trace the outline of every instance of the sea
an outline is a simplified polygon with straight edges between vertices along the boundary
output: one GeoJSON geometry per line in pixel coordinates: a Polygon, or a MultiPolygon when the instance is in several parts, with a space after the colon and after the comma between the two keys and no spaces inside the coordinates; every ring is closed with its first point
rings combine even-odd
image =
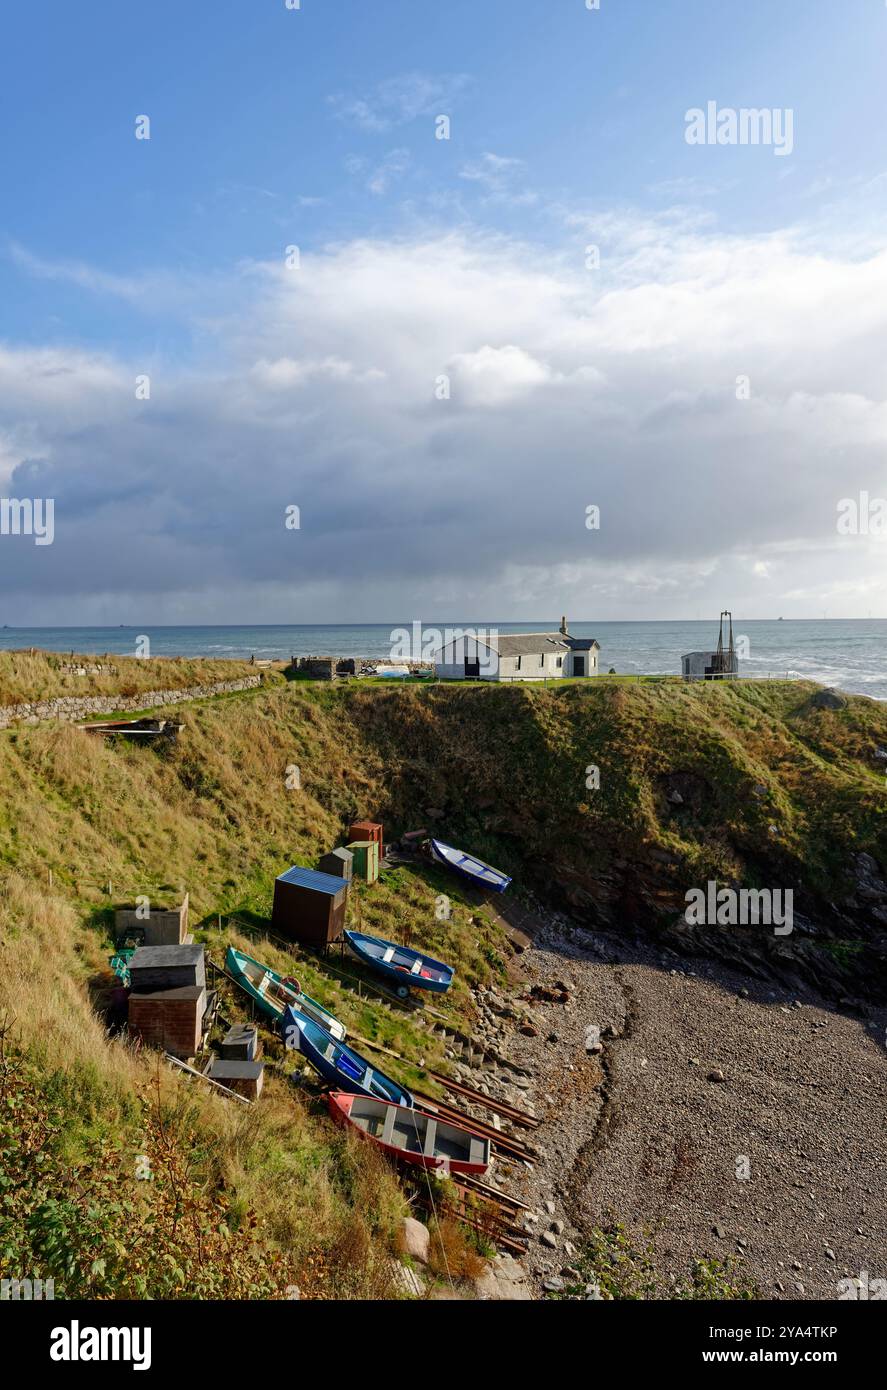
{"type": "MultiPolygon", "coordinates": [[[[405,655],[393,645],[414,627],[411,619],[399,623],[351,624],[94,627],[3,627],[0,631],[0,649],[39,648],[58,652],[244,659],[287,659],[292,656],[329,655],[387,659],[405,655]]],[[[734,620],[734,635],[740,658],[740,676],[804,678],[881,700],[887,699],[887,619],[734,620]]],[[[681,654],[696,650],[713,650],[717,645],[718,623],[694,621],[569,622],[570,635],[596,638],[600,644],[599,669],[624,674],[679,674],[681,654]]],[[[422,642],[428,651],[448,629],[477,629],[510,633],[557,630],[559,617],[520,622],[462,620],[422,624],[422,642]]]]}

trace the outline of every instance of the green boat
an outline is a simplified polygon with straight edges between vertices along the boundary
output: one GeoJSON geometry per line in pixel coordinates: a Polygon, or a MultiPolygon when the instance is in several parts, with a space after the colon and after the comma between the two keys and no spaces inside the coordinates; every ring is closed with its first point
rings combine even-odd
{"type": "Polygon", "coordinates": [[[335,1040],[342,1041],[346,1036],[345,1026],[311,997],[306,995],[293,977],[284,977],[244,953],[229,946],[226,953],[226,969],[263,1011],[274,1020],[280,1020],[286,1007],[291,1005],[324,1028],[335,1040]]]}

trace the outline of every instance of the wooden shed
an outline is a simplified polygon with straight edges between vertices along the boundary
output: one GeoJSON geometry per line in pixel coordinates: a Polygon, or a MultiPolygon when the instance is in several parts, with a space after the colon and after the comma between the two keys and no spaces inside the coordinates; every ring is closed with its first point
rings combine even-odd
{"type": "Polygon", "coordinates": [[[146,993],[188,987],[204,987],[206,982],[204,952],[203,945],[160,945],[139,947],[134,953],[129,964],[132,993],[146,993]]]}
{"type": "Polygon", "coordinates": [[[118,943],[131,934],[148,946],[179,945],[185,941],[188,931],[189,895],[186,893],[181,903],[174,905],[153,904],[149,901],[146,909],[131,907],[119,909],[115,912],[115,923],[116,939],[118,943]]]}
{"type": "Polygon", "coordinates": [[[231,1027],[226,1034],[221,1044],[221,1055],[223,1060],[230,1061],[256,1061],[259,1049],[258,1029],[255,1024],[239,1024],[231,1027]]]}
{"type": "Polygon", "coordinates": [[[352,823],[349,828],[349,841],[363,841],[370,840],[376,842],[378,846],[378,856],[380,860],[383,856],[383,824],[365,820],[352,823]]]}
{"type": "Polygon", "coordinates": [[[339,877],[319,871],[294,866],[275,880],[272,917],[273,930],[285,938],[317,945],[324,945],[337,939],[346,925],[348,882],[339,877]]]}
{"type": "Polygon", "coordinates": [[[370,885],[378,880],[379,873],[379,847],[377,841],[367,840],[352,841],[347,847],[353,856],[353,877],[370,885]]]}
{"type": "Polygon", "coordinates": [[[130,1034],[148,1045],[162,1049],[181,1059],[194,1056],[200,1047],[203,1021],[206,1004],[206,989],[202,986],[186,986],[177,988],[130,994],[128,1008],[128,1026],[130,1034]]]}
{"type": "Polygon", "coordinates": [[[211,1079],[252,1100],[258,1099],[263,1085],[264,1064],[260,1061],[214,1059],[206,1073],[211,1079]]]}
{"type": "Polygon", "coordinates": [[[318,869],[322,872],[350,881],[353,873],[353,854],[346,848],[337,848],[322,856],[318,863],[318,869]]]}

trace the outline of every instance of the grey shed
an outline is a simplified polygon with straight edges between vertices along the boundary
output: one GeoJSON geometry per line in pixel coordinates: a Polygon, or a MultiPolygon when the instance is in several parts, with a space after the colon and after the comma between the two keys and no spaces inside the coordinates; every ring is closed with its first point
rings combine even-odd
{"type": "Polygon", "coordinates": [[[345,848],[336,848],[323,856],[318,863],[318,869],[323,872],[349,881],[352,879],[353,867],[353,853],[345,848]]]}

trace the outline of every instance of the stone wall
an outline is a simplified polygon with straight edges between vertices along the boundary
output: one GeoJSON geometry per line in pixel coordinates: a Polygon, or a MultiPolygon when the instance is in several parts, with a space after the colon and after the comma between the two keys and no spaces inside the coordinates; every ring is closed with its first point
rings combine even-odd
{"type": "Polygon", "coordinates": [[[208,685],[174,690],[141,692],[133,696],[67,696],[0,707],[0,729],[5,729],[16,723],[34,724],[43,720],[54,720],[64,722],[78,722],[120,711],[139,711],[176,704],[209,696],[255,688],[264,682],[264,673],[236,680],[216,682],[208,685]]]}

